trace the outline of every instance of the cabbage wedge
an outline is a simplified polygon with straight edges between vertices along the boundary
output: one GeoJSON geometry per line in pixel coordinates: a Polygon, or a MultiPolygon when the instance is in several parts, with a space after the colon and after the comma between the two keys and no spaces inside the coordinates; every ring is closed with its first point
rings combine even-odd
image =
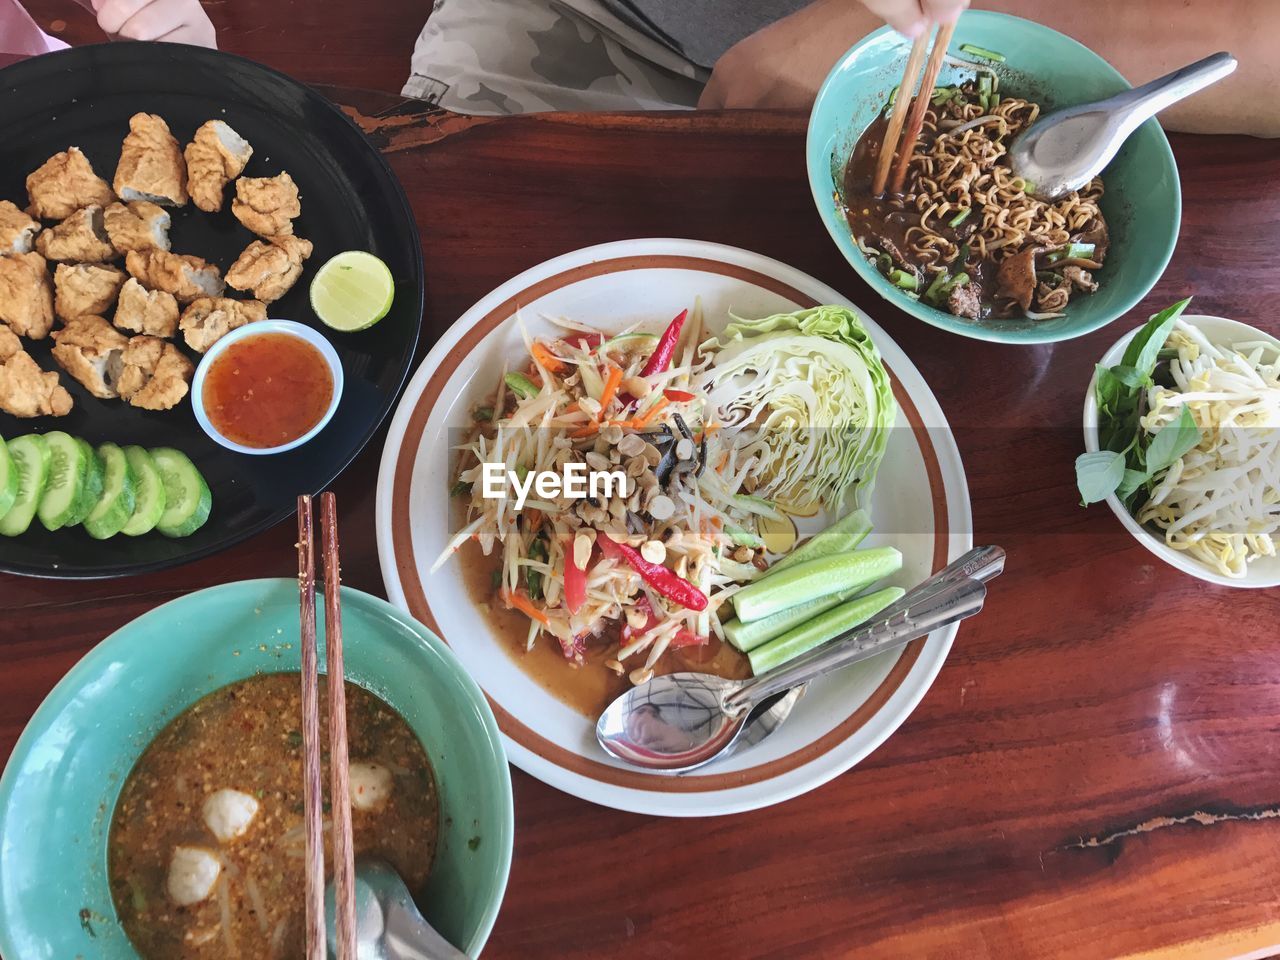
{"type": "Polygon", "coordinates": [[[852,497],[854,507],[869,507],[875,479],[897,411],[890,378],[860,317],[848,307],[827,305],[755,320],[734,317],[721,336],[702,345],[704,351],[714,351],[714,360],[701,377],[710,404],[726,426],[737,433],[738,462],[755,457],[756,495],[770,499],[791,513],[809,513],[821,506],[838,510],[852,497]]]}

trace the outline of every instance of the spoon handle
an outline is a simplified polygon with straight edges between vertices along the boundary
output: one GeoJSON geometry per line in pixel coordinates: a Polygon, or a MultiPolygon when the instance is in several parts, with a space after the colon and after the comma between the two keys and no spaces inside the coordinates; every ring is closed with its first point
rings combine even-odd
{"type": "Polygon", "coordinates": [[[734,715],[769,696],[891,649],[981,611],[987,590],[982,580],[960,577],[945,582],[942,586],[923,590],[924,584],[912,591],[916,598],[908,603],[908,597],[877,615],[872,621],[850,630],[813,651],[744,683],[724,699],[722,706],[726,713],[734,715]]]}
{"type": "Polygon", "coordinates": [[[1120,94],[1113,101],[1118,111],[1126,114],[1125,127],[1131,129],[1173,104],[1224,78],[1236,69],[1237,60],[1228,52],[1219,52],[1120,94]]]}

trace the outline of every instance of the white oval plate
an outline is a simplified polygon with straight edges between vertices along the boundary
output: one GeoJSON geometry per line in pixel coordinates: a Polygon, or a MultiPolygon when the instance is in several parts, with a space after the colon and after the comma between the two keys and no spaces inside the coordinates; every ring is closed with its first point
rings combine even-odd
{"type": "MultiPolygon", "coordinates": [[[[1127,531],[1143,546],[1166,563],[1189,575],[1217,585],[1239,588],[1273,588],[1280,585],[1280,557],[1261,557],[1250,563],[1245,576],[1236,578],[1225,576],[1185,552],[1169,547],[1162,536],[1138,523],[1113,492],[1104,500],[1127,531]]],[[[1262,330],[1228,318],[1202,315],[1184,315],[1181,320],[1200,329],[1211,342],[1219,345],[1257,340],[1280,343],[1278,339],[1262,330]]],[[[1083,425],[1086,451],[1092,453],[1099,450],[1097,422],[1098,410],[1096,395],[1097,374],[1096,369],[1087,389],[1083,414],[1083,425]]],[[[1137,327],[1124,335],[1104,354],[1099,363],[1104,368],[1120,363],[1125,350],[1142,327],[1137,327]]]]}
{"type": "MultiPolygon", "coordinates": [[[[674,816],[724,815],[774,804],[819,786],[853,766],[885,740],[920,701],[940,668],[956,633],[956,625],[813,684],[782,727],[761,745],[679,778],[644,773],[607,758],[594,739],[594,721],[562,703],[523,671],[470,598],[457,564],[447,564],[432,576],[426,572],[449,540],[450,430],[467,425],[469,412],[492,388],[503,361],[519,359],[523,347],[513,318],[517,305],[532,336],[557,334],[543,314],[570,317],[611,332],[638,321],[655,332],[700,294],[709,331],[718,334],[729,310],[753,318],[823,303],[850,303],[831,288],[784,264],[744,250],[704,242],[675,239],[642,239],[594,246],[547,261],[508,281],[468,310],[435,345],[411,381],[392,422],[380,469],[376,518],[379,555],[388,597],[444,637],[491,700],[512,762],[532,775],[581,798],[627,811],[674,816]]],[[[960,456],[940,407],[913,364],[877,325],[864,318],[894,380],[900,415],[879,475],[872,511],[875,529],[867,545],[893,543],[905,556],[896,583],[909,587],[972,546],[969,496],[960,456]]]]}

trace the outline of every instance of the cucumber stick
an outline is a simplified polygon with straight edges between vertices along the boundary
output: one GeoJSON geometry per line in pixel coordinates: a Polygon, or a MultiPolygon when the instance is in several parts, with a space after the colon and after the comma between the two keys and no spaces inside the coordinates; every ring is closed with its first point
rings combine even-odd
{"type": "Polygon", "coordinates": [[[107,539],[119,533],[135,511],[135,482],[125,452],[115,443],[104,443],[97,448],[97,455],[103,467],[102,492],[92,509],[83,522],[84,529],[95,539],[107,539]]]}
{"type": "Polygon", "coordinates": [[[15,501],[0,520],[0,535],[16,537],[27,530],[35,514],[45,488],[49,471],[51,456],[48,444],[42,436],[32,434],[16,437],[5,445],[18,479],[18,487],[15,501]]]}
{"type": "Polygon", "coordinates": [[[892,603],[902,598],[906,591],[897,587],[889,587],[863,597],[852,600],[833,608],[767,643],[757,647],[747,654],[754,674],[759,675],[819,646],[858,626],[892,603]]]}
{"type": "Polygon", "coordinates": [[[165,496],[163,484],[153,459],[148,451],[143,447],[133,445],[123,448],[134,481],[135,502],[132,515],[124,524],[120,532],[128,536],[138,536],[151,531],[159,522],[165,508],[165,496]]]}
{"type": "Polygon", "coordinates": [[[763,578],[746,586],[732,597],[738,620],[748,624],[815,599],[850,590],[860,590],[900,569],[902,561],[900,552],[891,546],[821,557],[796,564],[781,572],[763,578]]]}
{"type": "Polygon", "coordinates": [[[735,618],[722,625],[726,637],[735,648],[743,652],[747,652],[785,633],[808,620],[850,599],[868,585],[858,585],[835,593],[828,594],[780,611],[765,618],[746,623],[735,618]]]}
{"type": "Polygon", "coordinates": [[[859,508],[812,537],[800,547],[770,566],[765,576],[768,576],[797,564],[837,553],[846,553],[854,551],[872,530],[869,514],[859,508]]]}
{"type": "Polygon", "coordinates": [[[50,531],[78,523],[88,511],[84,504],[90,476],[90,461],[94,459],[91,449],[86,453],[86,445],[63,431],[52,431],[44,435],[50,454],[48,477],[36,512],[40,521],[50,531]]]}
{"type": "Polygon", "coordinates": [[[0,436],[0,519],[13,506],[17,498],[19,485],[17,468],[8,451],[8,446],[0,436]]]}
{"type": "Polygon", "coordinates": [[[186,455],[172,448],[156,448],[150,452],[164,486],[165,506],[156,528],[163,535],[174,538],[189,536],[201,527],[208,518],[211,507],[211,493],[203,477],[186,455]]]}

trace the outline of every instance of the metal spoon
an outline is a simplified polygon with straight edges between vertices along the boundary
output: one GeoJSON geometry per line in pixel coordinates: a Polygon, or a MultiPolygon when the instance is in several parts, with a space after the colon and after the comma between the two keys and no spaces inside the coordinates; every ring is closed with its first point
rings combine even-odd
{"type": "MultiPolygon", "coordinates": [[[[780,727],[789,716],[794,706],[808,688],[808,684],[800,684],[783,693],[761,701],[752,708],[741,733],[716,759],[721,760],[760,743],[780,727]]],[[[1004,551],[997,547],[981,547],[968,552],[921,585],[930,584],[938,586],[966,577],[987,581],[1003,569],[1004,551]]]]}
{"type": "Polygon", "coordinates": [[[1158,112],[1232,73],[1238,64],[1230,53],[1219,52],[1148,83],[1103,100],[1056,110],[1044,116],[1016,138],[1009,148],[1009,161],[1013,171],[1031,185],[1033,194],[1042,199],[1051,200],[1082,187],[1106,167],[1132,132],[1158,112]]]}
{"type": "Polygon", "coordinates": [[[741,735],[752,707],[817,677],[891,649],[979,611],[986,596],[984,582],[1003,570],[1005,552],[998,547],[979,547],[924,582],[867,623],[790,662],[750,680],[734,681],[702,673],[677,673],[656,677],[615,699],[597,721],[597,740],[608,753],[626,762],[657,772],[675,773],[694,769],[724,755],[741,735]]]}
{"type": "MultiPolygon", "coordinates": [[[[469,960],[468,956],[450,944],[423,918],[403,880],[395,869],[381,859],[361,857],[356,864],[355,883],[357,960],[469,960]]],[[[335,926],[335,887],[331,882],[326,891],[326,917],[331,958],[337,941],[335,926]]]]}

